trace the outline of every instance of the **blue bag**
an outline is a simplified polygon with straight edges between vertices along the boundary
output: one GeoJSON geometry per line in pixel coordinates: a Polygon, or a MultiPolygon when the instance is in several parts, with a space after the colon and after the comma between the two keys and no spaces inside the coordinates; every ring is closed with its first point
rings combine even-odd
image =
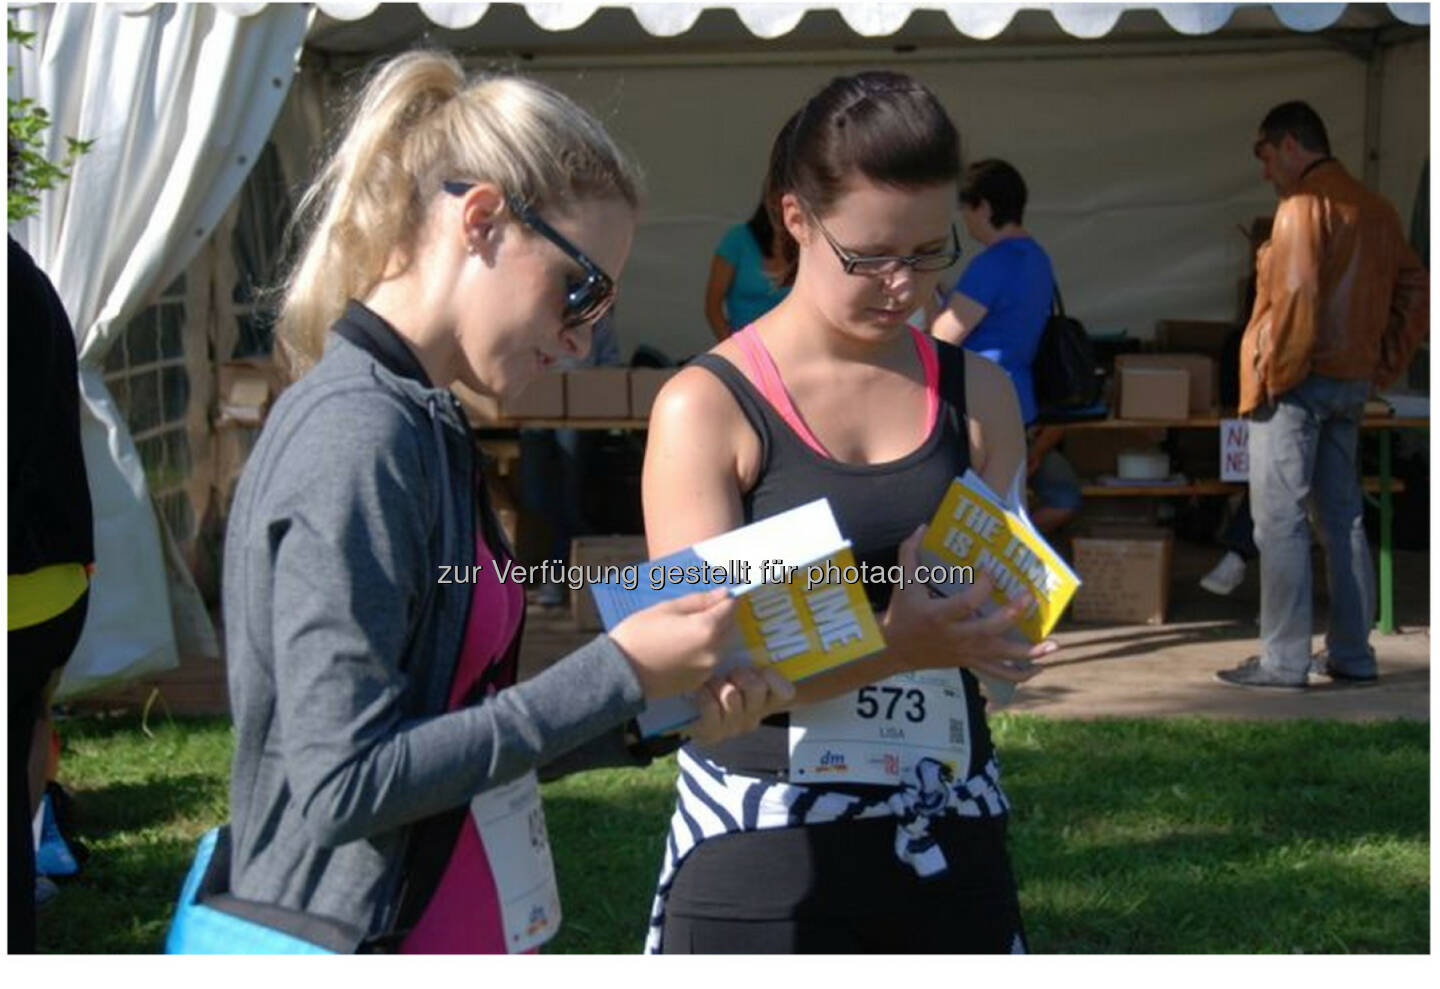
{"type": "Polygon", "coordinates": [[[230,850],[229,825],[210,830],[200,840],[193,865],[186,876],[164,948],[167,954],[314,954],[353,953],[365,948],[365,934],[343,922],[274,905],[244,900],[229,894],[230,850]]]}

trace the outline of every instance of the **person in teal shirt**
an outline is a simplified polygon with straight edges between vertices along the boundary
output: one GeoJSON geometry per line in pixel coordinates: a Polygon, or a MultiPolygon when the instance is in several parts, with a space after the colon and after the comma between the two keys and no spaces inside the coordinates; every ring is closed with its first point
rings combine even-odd
{"type": "Polygon", "coordinates": [[[706,317],[718,342],[722,341],[769,311],[788,294],[788,288],[776,286],[776,277],[783,265],[776,243],[775,233],[768,205],[762,200],[750,219],[729,229],[722,238],[712,259],[705,300],[706,317]]]}

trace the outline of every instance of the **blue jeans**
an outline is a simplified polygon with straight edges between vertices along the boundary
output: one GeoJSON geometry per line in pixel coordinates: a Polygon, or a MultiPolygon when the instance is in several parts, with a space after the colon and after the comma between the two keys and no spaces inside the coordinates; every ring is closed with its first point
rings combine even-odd
{"type": "Polygon", "coordinates": [[[1374,572],[1363,526],[1363,501],[1357,457],[1358,431],[1370,383],[1312,375],[1291,391],[1253,413],[1249,424],[1250,498],[1255,541],[1260,551],[1262,667],[1280,677],[1303,680],[1311,660],[1312,584],[1307,498],[1313,500],[1326,553],[1330,611],[1326,642],[1330,667],[1359,676],[1375,674],[1375,658],[1368,641],[1376,605],[1374,572]]]}
{"type": "Polygon", "coordinates": [[[1083,502],[1080,481],[1072,465],[1057,451],[1052,449],[1046,452],[1035,472],[1030,477],[1028,483],[1034,492],[1039,506],[1059,509],[1078,510],[1083,502]]]}

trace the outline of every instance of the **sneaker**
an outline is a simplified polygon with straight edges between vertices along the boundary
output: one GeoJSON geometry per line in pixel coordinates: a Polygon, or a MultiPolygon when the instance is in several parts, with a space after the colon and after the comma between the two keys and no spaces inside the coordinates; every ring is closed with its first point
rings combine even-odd
{"type": "Polygon", "coordinates": [[[1343,672],[1328,665],[1322,670],[1322,675],[1330,678],[1336,686],[1356,686],[1373,685],[1378,683],[1378,674],[1374,673],[1366,675],[1360,675],[1343,672]]]}
{"type": "Polygon", "coordinates": [[[1333,686],[1372,685],[1378,682],[1378,673],[1374,668],[1373,654],[1371,660],[1371,670],[1365,674],[1343,670],[1333,664],[1328,653],[1328,649],[1322,648],[1312,656],[1309,672],[1312,677],[1324,677],[1331,680],[1333,686]]]}
{"type": "Polygon", "coordinates": [[[1251,657],[1235,668],[1217,671],[1216,676],[1221,682],[1235,686],[1298,690],[1304,690],[1307,686],[1308,678],[1304,677],[1298,680],[1283,679],[1278,675],[1262,667],[1260,657],[1251,657]]]}
{"type": "Polygon", "coordinates": [[[1322,649],[1312,659],[1310,670],[1311,674],[1329,678],[1335,686],[1352,686],[1372,685],[1378,683],[1378,674],[1372,671],[1366,674],[1360,674],[1342,670],[1332,664],[1327,650],[1322,649]]]}
{"type": "Polygon", "coordinates": [[[1211,593],[1222,596],[1228,596],[1240,586],[1246,575],[1247,565],[1243,558],[1231,550],[1225,554],[1212,570],[1200,579],[1199,583],[1202,588],[1211,593]]]}

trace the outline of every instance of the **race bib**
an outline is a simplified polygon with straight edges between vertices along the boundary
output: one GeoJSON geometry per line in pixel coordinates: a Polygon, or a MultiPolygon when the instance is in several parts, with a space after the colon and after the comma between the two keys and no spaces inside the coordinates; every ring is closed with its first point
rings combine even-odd
{"type": "Polygon", "coordinates": [[[495,880],[506,947],[509,953],[527,952],[549,940],[558,931],[561,921],[561,908],[536,773],[532,771],[521,778],[473,798],[470,809],[495,880]]]}
{"type": "Polygon", "coordinates": [[[962,678],[957,670],[927,670],[894,676],[824,702],[793,709],[790,715],[789,742],[789,780],[796,783],[848,782],[896,785],[916,781],[915,766],[926,757],[947,765],[957,779],[967,773],[970,760],[970,724],[962,678]]]}

